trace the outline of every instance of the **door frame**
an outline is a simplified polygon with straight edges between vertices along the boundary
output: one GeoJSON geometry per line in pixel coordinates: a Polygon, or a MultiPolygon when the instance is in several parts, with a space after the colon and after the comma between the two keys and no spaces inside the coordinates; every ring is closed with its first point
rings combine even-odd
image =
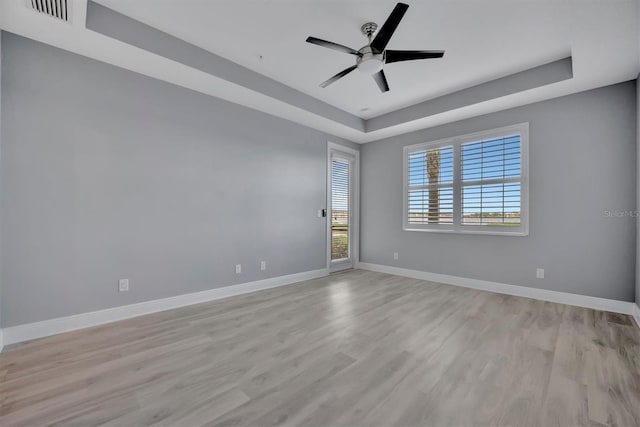
{"type": "Polygon", "coordinates": [[[327,197],[326,204],[327,208],[326,233],[326,249],[327,269],[332,272],[353,268],[357,268],[359,261],[359,220],[360,216],[359,212],[360,208],[360,151],[336,143],[328,142],[327,147],[327,163],[326,182],[327,180],[326,193],[327,197]],[[333,153],[342,153],[353,158],[352,168],[350,176],[350,213],[349,232],[350,256],[349,261],[336,263],[332,263],[331,258],[331,220],[332,216],[331,201],[331,159],[333,153]]]}

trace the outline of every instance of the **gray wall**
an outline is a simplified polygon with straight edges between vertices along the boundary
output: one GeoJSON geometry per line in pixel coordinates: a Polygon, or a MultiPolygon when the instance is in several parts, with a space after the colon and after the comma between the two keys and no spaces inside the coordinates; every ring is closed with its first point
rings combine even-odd
{"type": "MultiPolygon", "coordinates": [[[[2,61],[3,57],[2,50],[2,31],[0,31],[0,159],[2,155],[1,151],[2,145],[2,83],[1,85],[2,77],[2,61]]],[[[1,322],[2,314],[2,287],[1,276],[0,279],[0,327],[2,326],[1,322]]],[[[3,343],[2,336],[2,332],[0,329],[0,352],[2,349],[3,343]]],[[[0,259],[1,261],[2,256],[0,251],[0,259]]],[[[3,215],[0,211],[0,217],[3,215]]],[[[0,243],[0,250],[2,245],[0,243]]],[[[0,240],[1,238],[1,232],[0,234],[0,240]]],[[[0,223],[1,226],[1,220],[0,223]]]]}
{"type": "Polygon", "coordinates": [[[3,294],[1,323],[4,327],[271,277],[325,268],[325,220],[316,218],[316,211],[326,205],[326,140],[357,146],[309,128],[9,34],[2,33],[2,155],[0,159],[1,262],[0,279],[3,294]],[[118,278],[130,278],[131,292],[117,293],[118,278]],[[259,260],[267,260],[267,271],[259,271],[259,260]],[[235,275],[235,263],[243,264],[243,274],[235,275]]]}
{"type": "MultiPolygon", "coordinates": [[[[637,165],[640,166],[640,79],[636,79],[636,110],[637,154],[638,156],[637,161],[637,165]]],[[[635,296],[636,305],[640,306],[640,232],[637,231],[636,262],[636,273],[635,296]]],[[[640,168],[637,169],[637,204],[636,209],[639,214],[640,212],[640,168]]],[[[636,230],[640,230],[640,215],[637,219],[637,225],[636,230]]],[[[639,9],[638,8],[640,14],[640,7],[639,9]]]]}
{"type": "Polygon", "coordinates": [[[627,301],[633,301],[636,253],[636,220],[632,216],[606,217],[604,211],[631,211],[636,209],[636,90],[634,81],[479,117],[363,145],[361,152],[361,261],[431,272],[627,301]],[[402,146],[529,121],[530,127],[530,236],[524,237],[457,235],[402,231],[402,146]],[[535,267],[545,268],[545,279],[535,279],[535,267]],[[399,252],[399,260],[393,261],[393,251],[399,252]]]}

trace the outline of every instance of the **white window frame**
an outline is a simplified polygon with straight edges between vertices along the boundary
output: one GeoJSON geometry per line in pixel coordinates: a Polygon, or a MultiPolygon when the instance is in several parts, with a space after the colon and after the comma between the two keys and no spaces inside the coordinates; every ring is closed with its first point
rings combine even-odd
{"type": "MultiPolygon", "coordinates": [[[[403,231],[413,231],[447,233],[472,234],[513,236],[527,236],[529,232],[529,122],[518,124],[435,141],[405,146],[403,152],[403,231]],[[521,164],[521,176],[518,181],[521,185],[521,225],[517,227],[499,227],[483,225],[462,225],[461,220],[462,206],[462,189],[460,155],[461,146],[466,143],[486,139],[497,138],[516,133],[520,134],[521,164]],[[408,193],[409,189],[408,176],[408,159],[409,153],[417,150],[439,148],[437,147],[453,146],[453,196],[454,200],[453,209],[453,224],[410,224],[408,217],[408,193]]],[[[450,184],[442,184],[441,187],[450,187],[450,184]]],[[[473,184],[478,184],[482,181],[474,181],[473,184]]],[[[503,182],[509,182],[508,178],[503,182]]]]}

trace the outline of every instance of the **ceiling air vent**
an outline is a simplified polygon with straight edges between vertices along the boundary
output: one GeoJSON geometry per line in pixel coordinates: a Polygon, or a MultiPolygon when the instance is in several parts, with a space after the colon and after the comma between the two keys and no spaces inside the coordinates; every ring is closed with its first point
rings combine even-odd
{"type": "Polygon", "coordinates": [[[69,4],[72,0],[26,0],[27,6],[31,9],[36,11],[67,22],[69,21],[69,4]]]}

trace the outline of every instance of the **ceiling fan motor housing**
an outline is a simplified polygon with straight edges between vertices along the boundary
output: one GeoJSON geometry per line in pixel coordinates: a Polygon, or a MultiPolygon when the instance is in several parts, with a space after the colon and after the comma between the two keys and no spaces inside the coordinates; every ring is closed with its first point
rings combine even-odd
{"type": "Polygon", "coordinates": [[[375,53],[370,46],[367,45],[359,50],[362,55],[356,59],[356,63],[358,70],[365,74],[372,75],[382,70],[384,63],[384,53],[375,53]]]}

